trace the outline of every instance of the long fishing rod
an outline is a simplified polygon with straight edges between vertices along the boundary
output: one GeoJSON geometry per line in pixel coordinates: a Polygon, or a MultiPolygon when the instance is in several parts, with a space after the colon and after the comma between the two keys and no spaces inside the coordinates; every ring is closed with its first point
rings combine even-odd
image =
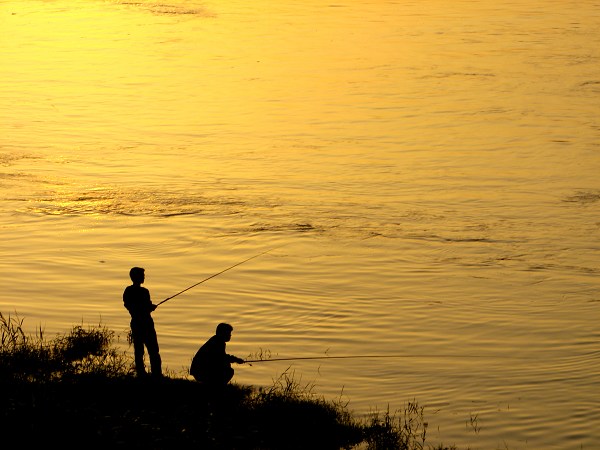
{"type": "Polygon", "coordinates": [[[199,285],[209,280],[230,270],[253,259],[257,258],[265,254],[275,250],[275,248],[273,248],[253,256],[235,264],[225,269],[206,278],[199,282],[194,284],[183,290],[163,300],[156,305],[157,307],[162,304],[171,299],[199,285]]]}
{"type": "Polygon", "coordinates": [[[409,355],[405,354],[403,355],[358,355],[336,356],[306,357],[282,358],[276,358],[252,360],[245,360],[246,363],[256,363],[263,362],[284,361],[307,360],[342,359],[358,359],[381,358],[409,358],[432,357],[450,357],[473,358],[482,358],[486,356],[474,355],[430,355],[432,354],[424,355],[409,355]]]}

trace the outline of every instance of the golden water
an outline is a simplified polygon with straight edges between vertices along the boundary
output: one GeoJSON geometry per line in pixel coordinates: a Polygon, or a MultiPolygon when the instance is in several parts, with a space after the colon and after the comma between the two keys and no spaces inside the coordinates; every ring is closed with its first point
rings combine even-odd
{"type": "Polygon", "coordinates": [[[146,267],[146,285],[157,302],[229,266],[268,249],[275,249],[165,303],[154,314],[164,364],[169,371],[184,376],[192,355],[223,320],[236,327],[228,351],[242,357],[262,352],[277,357],[404,355],[408,357],[260,363],[236,368],[237,382],[265,386],[286,369],[321,395],[344,399],[357,414],[400,408],[415,399],[424,407],[431,441],[478,449],[600,449],[600,310],[600,176],[600,4],[595,1],[354,1],[195,1],[0,0],[0,312],[22,316],[31,331],[41,326],[47,335],[67,331],[75,324],[104,324],[118,333],[123,346],[129,319],[121,299],[131,265],[146,267]]]}

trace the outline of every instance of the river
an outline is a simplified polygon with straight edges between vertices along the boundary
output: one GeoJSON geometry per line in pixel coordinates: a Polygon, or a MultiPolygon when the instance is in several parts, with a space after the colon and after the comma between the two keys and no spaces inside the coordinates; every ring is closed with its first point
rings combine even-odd
{"type": "Polygon", "coordinates": [[[318,395],[343,401],[359,416],[376,411],[400,411],[412,400],[425,407],[429,440],[471,449],[600,449],[600,267],[600,3],[590,0],[368,1],[227,1],[0,0],[0,312],[23,317],[25,329],[51,337],[77,326],[104,325],[114,331],[124,352],[132,353],[125,340],[129,319],[121,299],[132,265],[146,268],[146,284],[156,303],[245,259],[264,253],[164,303],[154,313],[165,371],[185,377],[193,354],[223,320],[235,326],[228,352],[244,358],[324,358],[237,365],[234,382],[264,386],[286,373],[318,395]]]}

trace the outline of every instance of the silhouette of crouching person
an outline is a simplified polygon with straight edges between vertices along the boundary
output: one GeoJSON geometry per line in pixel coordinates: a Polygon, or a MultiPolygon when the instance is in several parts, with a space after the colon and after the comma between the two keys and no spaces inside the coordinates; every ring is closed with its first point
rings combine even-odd
{"type": "Polygon", "coordinates": [[[218,387],[227,385],[234,375],[234,370],[231,366],[231,363],[244,364],[244,360],[235,356],[226,353],[226,343],[230,341],[233,328],[230,324],[224,323],[220,323],[216,328],[216,334],[209,339],[198,351],[193,358],[190,369],[190,373],[196,380],[205,384],[218,387]]]}

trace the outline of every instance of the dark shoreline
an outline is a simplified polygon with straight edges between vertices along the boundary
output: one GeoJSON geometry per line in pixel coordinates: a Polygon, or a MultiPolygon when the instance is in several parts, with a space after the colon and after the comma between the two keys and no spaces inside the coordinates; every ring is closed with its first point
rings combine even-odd
{"type": "Polygon", "coordinates": [[[15,438],[15,444],[28,447],[35,445],[54,446],[61,448],[121,448],[171,449],[185,447],[219,449],[331,449],[348,448],[363,441],[363,429],[349,417],[341,418],[339,409],[322,402],[286,398],[278,395],[270,396],[266,402],[252,399],[252,388],[233,384],[228,385],[220,392],[193,381],[165,377],[161,379],[125,377],[112,379],[93,376],[80,376],[76,379],[41,382],[1,382],[0,387],[4,395],[0,424],[2,442],[11,437],[15,438]]]}
{"type": "MultiPolygon", "coordinates": [[[[154,450],[188,448],[228,450],[296,450],[306,449],[327,450],[350,449],[360,445],[368,450],[422,450],[425,446],[428,423],[423,419],[423,408],[414,403],[409,404],[403,415],[387,412],[376,414],[365,420],[358,420],[347,410],[346,405],[316,396],[309,388],[299,384],[292,373],[284,372],[271,386],[258,388],[231,383],[218,387],[206,385],[187,379],[165,376],[134,376],[133,361],[113,346],[114,333],[101,325],[85,329],[77,325],[68,333],[47,341],[42,335],[26,336],[22,328],[23,320],[0,313],[0,444],[5,447],[80,449],[144,448],[154,450]]],[[[439,450],[450,448],[438,445],[439,450]]]]}

